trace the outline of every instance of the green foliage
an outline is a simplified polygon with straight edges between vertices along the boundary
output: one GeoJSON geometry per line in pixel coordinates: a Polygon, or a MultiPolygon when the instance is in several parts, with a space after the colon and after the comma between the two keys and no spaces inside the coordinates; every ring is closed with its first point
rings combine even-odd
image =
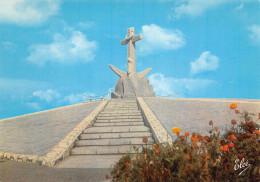
{"type": "Polygon", "coordinates": [[[241,115],[241,120],[239,124],[234,119],[231,123],[234,125],[229,129],[227,129],[224,135],[221,136],[217,126],[213,128],[213,122],[209,121],[212,127],[209,136],[203,136],[198,133],[194,133],[190,137],[188,132],[185,132],[185,136],[179,136],[180,133],[176,132],[178,137],[171,145],[167,144],[155,144],[151,147],[144,146],[141,153],[137,148],[136,153],[124,155],[114,167],[111,172],[113,181],[149,182],[173,181],[182,182],[190,181],[194,182],[213,181],[217,182],[228,181],[257,181],[260,177],[260,170],[259,165],[260,159],[259,150],[260,146],[259,133],[259,125],[252,121],[251,114],[245,112],[241,114],[236,109],[236,113],[241,115]]]}

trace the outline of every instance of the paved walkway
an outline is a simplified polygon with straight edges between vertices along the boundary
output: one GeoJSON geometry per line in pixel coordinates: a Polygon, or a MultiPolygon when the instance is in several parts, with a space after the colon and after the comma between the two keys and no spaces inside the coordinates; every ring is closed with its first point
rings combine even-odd
{"type": "Polygon", "coordinates": [[[258,117],[258,113],[260,113],[260,101],[258,100],[227,99],[184,99],[154,98],[144,98],[144,100],[171,135],[175,138],[175,134],[171,131],[173,127],[180,127],[183,132],[188,131],[191,133],[194,132],[199,132],[204,135],[210,129],[209,122],[211,119],[214,123],[214,125],[219,127],[222,132],[223,132],[226,126],[230,126],[231,120],[235,119],[239,120],[238,115],[234,113],[234,110],[229,109],[229,105],[235,101],[238,105],[238,109],[241,111],[245,110],[256,114],[254,120],[259,122],[258,117]]]}
{"type": "Polygon", "coordinates": [[[109,182],[105,179],[106,174],[110,174],[110,169],[74,169],[68,168],[64,169],[58,168],[51,168],[34,164],[25,163],[10,161],[1,162],[4,160],[0,160],[0,181],[3,182],[102,182],[104,181],[109,182]]]}
{"type": "Polygon", "coordinates": [[[46,154],[58,143],[79,123],[100,104],[100,101],[91,102],[78,104],[41,112],[26,115],[8,119],[0,120],[0,151],[5,152],[20,153],[36,155],[40,155],[44,156],[46,154]]]}

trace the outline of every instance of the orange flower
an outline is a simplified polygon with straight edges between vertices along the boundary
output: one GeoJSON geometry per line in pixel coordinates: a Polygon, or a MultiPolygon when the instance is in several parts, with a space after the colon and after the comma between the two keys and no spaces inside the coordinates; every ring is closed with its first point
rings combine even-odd
{"type": "Polygon", "coordinates": [[[234,118],[231,122],[231,124],[235,125],[236,123],[237,125],[237,122],[234,118]]]}
{"type": "Polygon", "coordinates": [[[236,114],[239,114],[239,110],[237,108],[235,111],[236,114]]]}
{"type": "Polygon", "coordinates": [[[107,173],[106,175],[106,179],[109,179],[110,177],[107,173]]]}
{"type": "Polygon", "coordinates": [[[155,152],[157,154],[160,152],[159,149],[156,149],[155,152]]]}
{"type": "Polygon", "coordinates": [[[144,142],[142,143],[147,143],[148,142],[148,138],[144,137],[142,141],[144,142]]]}
{"type": "Polygon", "coordinates": [[[155,149],[159,149],[160,147],[159,143],[157,144],[158,143],[154,143],[154,147],[155,149]]]}
{"type": "Polygon", "coordinates": [[[197,143],[198,141],[197,137],[196,136],[192,136],[190,140],[191,140],[192,143],[197,143]]]}
{"type": "Polygon", "coordinates": [[[135,164],[135,161],[133,160],[130,162],[133,164],[135,164]]]}
{"type": "Polygon", "coordinates": [[[228,151],[229,150],[228,145],[224,145],[226,146],[222,146],[224,147],[224,151],[228,151]]]}
{"type": "Polygon", "coordinates": [[[219,129],[218,127],[214,127],[214,128],[217,132],[219,129]]]}
{"type": "Polygon", "coordinates": [[[126,167],[127,169],[130,165],[130,163],[128,162],[126,162],[126,167]]]}
{"type": "Polygon", "coordinates": [[[246,123],[248,122],[244,121],[244,125],[248,124],[246,123]]]}
{"type": "Polygon", "coordinates": [[[259,130],[255,130],[255,132],[254,130],[255,134],[259,135],[259,130]]]}
{"type": "Polygon", "coordinates": [[[223,145],[225,146],[221,146],[220,150],[227,151],[229,150],[228,145],[223,145]]]}
{"type": "Polygon", "coordinates": [[[204,137],[199,134],[197,134],[197,138],[199,142],[204,142],[205,141],[204,137]]]}
{"type": "Polygon", "coordinates": [[[228,146],[229,148],[233,148],[234,147],[234,143],[229,143],[228,146]]]}
{"type": "Polygon", "coordinates": [[[230,109],[236,109],[237,108],[237,104],[236,103],[232,103],[231,105],[230,103],[230,109]]]}
{"type": "Polygon", "coordinates": [[[211,121],[213,120],[209,121],[209,125],[213,125],[213,121],[211,121]]]}
{"type": "Polygon", "coordinates": [[[181,132],[181,129],[177,127],[173,127],[172,129],[173,133],[175,133],[176,134],[181,132]]]}
{"type": "Polygon", "coordinates": [[[235,135],[233,134],[230,135],[229,134],[227,138],[232,140],[233,142],[235,139],[235,135]]]}
{"type": "Polygon", "coordinates": [[[141,159],[138,157],[136,157],[136,160],[139,161],[141,159]]]}
{"type": "Polygon", "coordinates": [[[186,155],[186,157],[189,161],[190,160],[190,156],[188,155],[186,155]]]}
{"type": "Polygon", "coordinates": [[[189,132],[185,132],[185,137],[187,137],[191,134],[189,132]]]}

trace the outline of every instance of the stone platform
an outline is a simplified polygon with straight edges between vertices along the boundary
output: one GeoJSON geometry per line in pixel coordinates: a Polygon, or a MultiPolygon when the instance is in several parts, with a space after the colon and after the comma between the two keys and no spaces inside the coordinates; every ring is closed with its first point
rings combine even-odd
{"type": "Polygon", "coordinates": [[[207,134],[207,131],[212,128],[208,125],[210,120],[214,121],[214,126],[218,126],[221,132],[223,132],[226,126],[230,127],[232,118],[233,119],[239,120],[238,116],[234,111],[229,108],[229,105],[234,102],[238,104],[238,108],[240,112],[247,111],[256,114],[254,117],[254,121],[260,122],[259,118],[258,113],[260,113],[260,100],[231,99],[196,99],[174,98],[163,98],[146,97],[144,100],[159,120],[167,130],[172,137],[176,139],[176,135],[172,131],[172,127],[180,127],[182,131],[182,135],[185,131],[194,132],[199,132],[204,135],[207,134]]]}
{"type": "Polygon", "coordinates": [[[0,120],[0,152],[6,152],[44,156],[68,134],[79,123],[100,104],[100,100],[95,102],[81,103],[79,104],[68,106],[36,113],[26,115],[7,119],[0,120]]]}

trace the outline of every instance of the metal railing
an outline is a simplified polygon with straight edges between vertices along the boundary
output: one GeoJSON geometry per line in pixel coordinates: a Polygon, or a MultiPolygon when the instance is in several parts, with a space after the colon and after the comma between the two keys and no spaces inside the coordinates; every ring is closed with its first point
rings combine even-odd
{"type": "MultiPolygon", "coordinates": [[[[109,91],[98,95],[84,95],[84,99],[83,102],[98,100],[102,100],[106,99],[110,100],[111,98],[111,93],[113,93],[109,91]],[[107,98],[104,98],[104,96],[106,96],[107,94],[107,98]]],[[[177,93],[172,93],[174,94],[163,96],[158,96],[158,98],[162,98],[167,97],[176,96],[178,99],[179,94],[177,93]]]]}
{"type": "Polygon", "coordinates": [[[110,97],[111,91],[110,93],[109,91],[98,95],[85,95],[83,96],[84,98],[83,102],[92,101],[96,100],[100,100],[109,99],[107,100],[111,99],[111,95],[110,97]],[[107,98],[104,98],[104,96],[106,96],[107,94],[107,98]]]}
{"type": "Polygon", "coordinates": [[[176,96],[178,99],[179,94],[178,93],[174,93],[174,94],[163,96],[158,96],[161,97],[167,97],[176,96]]]}

